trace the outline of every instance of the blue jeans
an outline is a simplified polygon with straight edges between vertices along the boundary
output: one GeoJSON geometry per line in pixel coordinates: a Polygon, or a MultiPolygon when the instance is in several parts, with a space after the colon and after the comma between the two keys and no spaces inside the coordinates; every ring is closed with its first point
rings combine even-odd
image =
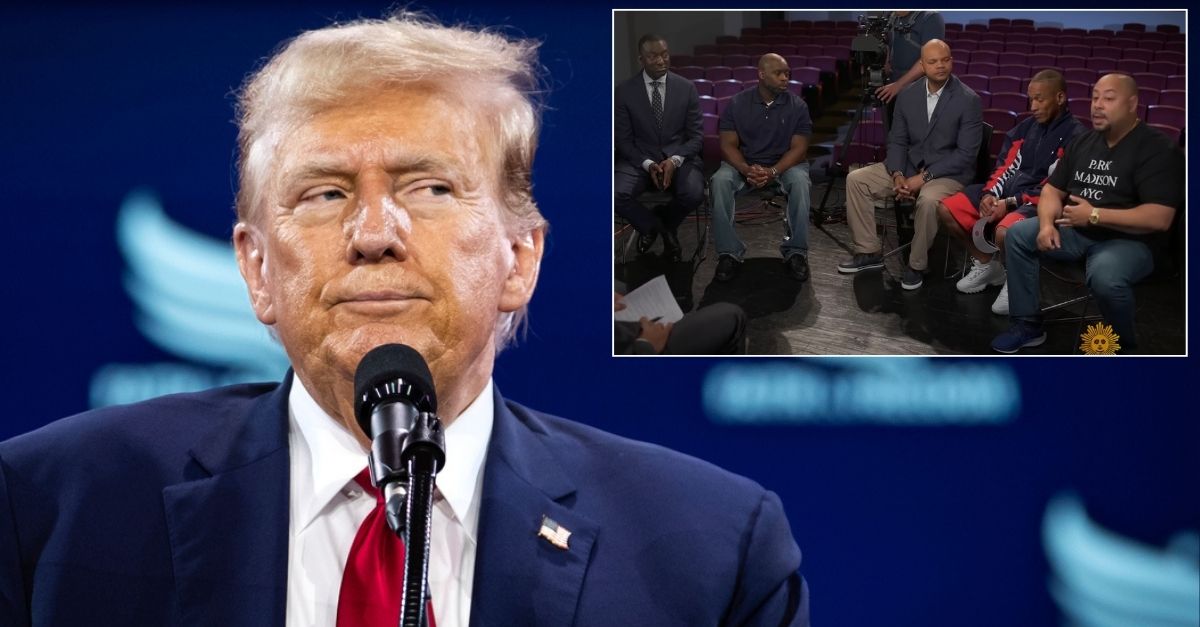
{"type": "Polygon", "coordinates": [[[1120,337],[1120,345],[1131,348],[1136,346],[1134,318],[1135,308],[1133,285],[1153,271],[1153,256],[1150,247],[1142,241],[1124,238],[1093,239],[1077,228],[1059,228],[1061,248],[1053,251],[1038,251],[1036,243],[1040,221],[1035,217],[1018,222],[1009,229],[1005,243],[1010,313],[1013,319],[1040,322],[1040,292],[1039,273],[1041,257],[1064,261],[1086,258],[1086,284],[1095,299],[1105,320],[1120,337]]]}
{"type": "MultiPolygon", "coordinates": [[[[727,255],[741,261],[747,249],[734,230],[735,195],[754,189],[748,186],[744,177],[728,163],[723,162],[711,180],[711,192],[713,204],[713,230],[717,256],[727,255]]],[[[807,163],[801,163],[781,173],[778,180],[788,200],[787,214],[791,235],[782,242],[780,250],[785,259],[796,254],[807,255],[807,228],[810,205],[810,186],[809,167],[807,163]]]]}

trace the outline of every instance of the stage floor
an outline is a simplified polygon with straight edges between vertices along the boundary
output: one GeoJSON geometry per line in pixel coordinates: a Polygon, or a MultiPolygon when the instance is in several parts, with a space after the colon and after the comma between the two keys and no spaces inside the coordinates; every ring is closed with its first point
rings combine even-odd
{"type": "MultiPolygon", "coordinates": [[[[921,289],[906,291],[899,286],[901,256],[888,257],[885,269],[842,276],[835,266],[849,256],[850,232],[844,221],[809,227],[810,280],[801,284],[787,275],[778,248],[785,231],[782,208],[763,207],[760,199],[746,195],[738,200],[737,231],[749,250],[739,273],[730,283],[714,282],[716,258],[710,233],[703,251],[703,261],[670,263],[661,258],[661,241],[648,255],[638,256],[634,247],[628,244],[629,230],[618,233],[614,247],[616,288],[627,291],[663,273],[684,311],[721,301],[740,305],[748,315],[748,354],[758,355],[997,355],[989,347],[993,337],[1008,327],[1008,318],[989,311],[1000,289],[996,286],[976,294],[962,294],[955,289],[956,276],[947,276],[961,270],[965,258],[961,246],[950,242],[949,267],[943,272],[948,241],[940,234],[930,254],[930,270],[921,289]]],[[[1140,354],[1181,354],[1185,351],[1183,278],[1179,276],[1137,287],[1140,354]]],[[[1079,355],[1080,336],[1087,327],[1071,320],[1047,324],[1048,340],[1042,347],[1021,350],[1022,355],[1079,355]]],[[[1043,273],[1043,303],[1058,302],[1084,293],[1080,287],[1060,283],[1043,273]]],[[[678,229],[685,257],[691,255],[707,223],[692,217],[678,229]]],[[[825,183],[813,183],[813,205],[819,204],[825,183]]],[[[896,246],[895,229],[888,229],[885,249],[896,246]]],[[[842,204],[839,181],[829,204],[842,204]]],[[[876,213],[880,222],[895,220],[881,210],[876,213]]],[[[1088,302],[1086,314],[1098,314],[1094,301],[1088,302]]],[[[1073,315],[1063,310],[1050,318],[1073,315]]],[[[1082,307],[1072,308],[1077,316],[1082,307]]]]}

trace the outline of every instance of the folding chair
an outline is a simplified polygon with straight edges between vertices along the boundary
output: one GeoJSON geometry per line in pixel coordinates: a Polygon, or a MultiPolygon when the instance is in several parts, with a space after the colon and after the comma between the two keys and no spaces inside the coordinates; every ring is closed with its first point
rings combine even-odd
{"type": "MultiPolygon", "coordinates": [[[[895,215],[897,236],[897,247],[882,254],[884,259],[895,254],[903,252],[911,246],[912,231],[913,227],[912,213],[915,208],[915,204],[911,202],[892,202],[891,205],[895,215]]],[[[976,163],[975,182],[983,182],[991,170],[992,163],[989,157],[989,142],[994,129],[988,122],[982,122],[980,145],[976,157],[976,163]]],[[[884,224],[884,236],[881,240],[886,238],[886,224],[884,224]]],[[[887,202],[882,208],[887,209],[887,202]]]]}

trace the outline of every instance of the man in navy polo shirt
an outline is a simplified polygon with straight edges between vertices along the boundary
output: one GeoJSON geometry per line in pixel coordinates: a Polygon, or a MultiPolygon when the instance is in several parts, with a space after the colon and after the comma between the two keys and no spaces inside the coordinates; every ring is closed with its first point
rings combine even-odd
{"type": "Polygon", "coordinates": [[[734,231],[735,194],[751,189],[760,189],[777,181],[788,198],[787,217],[791,233],[781,243],[781,253],[792,277],[799,281],[807,281],[809,274],[807,259],[807,229],[811,186],[806,155],[812,124],[808,108],[802,99],[786,90],[791,73],[787,63],[779,54],[765,54],[758,63],[759,84],[734,96],[722,111],[719,126],[723,162],[711,180],[714,237],[718,260],[716,275],[717,281],[729,281],[735,276],[747,249],[734,231]]]}

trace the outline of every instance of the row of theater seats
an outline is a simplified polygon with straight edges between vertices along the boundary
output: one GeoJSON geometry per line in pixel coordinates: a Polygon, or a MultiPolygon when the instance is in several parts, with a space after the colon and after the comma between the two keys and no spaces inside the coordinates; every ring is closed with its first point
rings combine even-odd
{"type": "MultiPolygon", "coordinates": [[[[987,24],[946,24],[947,36],[955,56],[955,74],[980,95],[985,121],[995,129],[988,150],[994,158],[1008,130],[1029,116],[1026,92],[1030,77],[1041,69],[1056,68],[1065,73],[1070,110],[1090,129],[1090,89],[1099,76],[1116,70],[1130,73],[1139,84],[1140,118],[1183,144],[1186,94],[1184,36],[1176,26],[1162,25],[1151,31],[1142,24],[1125,24],[1120,30],[1067,28],[1035,25],[1031,20],[994,18],[987,24]]],[[[850,43],[858,33],[856,21],[794,21],[744,28],[739,36],[720,36],[715,43],[698,45],[692,54],[672,55],[673,71],[692,80],[701,96],[707,160],[720,161],[716,135],[720,112],[733,94],[757,85],[757,58],[770,51],[786,57],[793,72],[789,90],[806,98],[815,118],[822,114],[823,105],[837,98],[837,91],[848,83],[852,67],[850,43]]],[[[883,159],[886,141],[881,120],[871,115],[859,128],[851,147],[861,156],[883,159]]]]}

